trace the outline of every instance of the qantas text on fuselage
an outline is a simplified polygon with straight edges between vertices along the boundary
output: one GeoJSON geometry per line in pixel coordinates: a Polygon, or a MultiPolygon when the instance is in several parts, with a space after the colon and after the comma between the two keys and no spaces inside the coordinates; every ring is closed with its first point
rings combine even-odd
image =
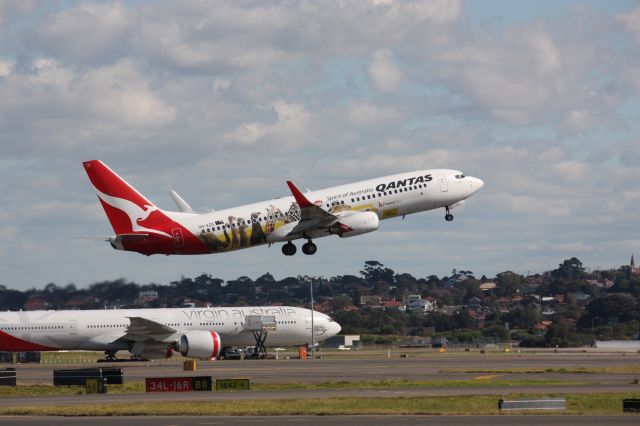
{"type": "Polygon", "coordinates": [[[454,220],[450,210],[464,201],[484,186],[483,181],[455,170],[438,169],[409,172],[303,193],[290,181],[286,181],[293,196],[279,198],[232,208],[204,213],[197,213],[173,190],[171,194],[180,211],[166,211],[158,208],[98,159],[82,163],[116,234],[108,239],[114,248],[146,254],[203,254],[225,252],[267,244],[283,242],[282,251],[285,255],[295,255],[296,247],[291,241],[298,239],[307,239],[302,248],[303,253],[310,255],[318,250],[312,239],[333,235],[343,238],[359,235],[377,230],[380,220],[441,208],[445,210],[445,220],[454,220]]]}
{"type": "Polygon", "coordinates": [[[0,312],[0,351],[42,351],[75,350],[104,351],[109,359],[113,359],[117,351],[126,350],[134,356],[149,359],[170,357],[175,350],[187,357],[202,359],[216,358],[227,347],[256,345],[256,338],[253,332],[268,329],[263,336],[263,344],[269,346],[288,346],[309,344],[313,340],[322,341],[339,333],[341,326],[324,313],[314,312],[313,322],[310,309],[285,306],[268,307],[230,307],[96,310],[0,312]],[[314,337],[310,337],[312,328],[314,337]]]}

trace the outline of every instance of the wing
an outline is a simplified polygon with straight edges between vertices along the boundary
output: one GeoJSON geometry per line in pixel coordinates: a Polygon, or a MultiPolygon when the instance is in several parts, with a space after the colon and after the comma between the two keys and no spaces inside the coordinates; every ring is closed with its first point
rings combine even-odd
{"type": "Polygon", "coordinates": [[[141,317],[128,317],[131,322],[124,335],[117,339],[119,341],[125,341],[142,342],[151,341],[164,342],[168,338],[177,333],[178,330],[164,325],[152,320],[141,317]]]}
{"type": "Polygon", "coordinates": [[[292,181],[287,181],[287,184],[300,208],[301,212],[301,218],[297,225],[288,233],[292,234],[296,234],[316,228],[325,228],[337,222],[338,218],[337,216],[310,202],[300,190],[296,186],[292,181]]]}

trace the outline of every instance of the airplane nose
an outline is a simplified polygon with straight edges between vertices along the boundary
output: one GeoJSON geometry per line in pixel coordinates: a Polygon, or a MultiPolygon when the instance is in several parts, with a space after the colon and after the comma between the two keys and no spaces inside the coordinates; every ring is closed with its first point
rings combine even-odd
{"type": "Polygon", "coordinates": [[[474,191],[478,191],[479,190],[484,186],[484,182],[481,179],[477,178],[474,177],[472,183],[472,184],[474,191]]]}
{"type": "Polygon", "coordinates": [[[331,328],[332,335],[336,335],[340,333],[341,329],[341,325],[334,321],[331,328]]]}

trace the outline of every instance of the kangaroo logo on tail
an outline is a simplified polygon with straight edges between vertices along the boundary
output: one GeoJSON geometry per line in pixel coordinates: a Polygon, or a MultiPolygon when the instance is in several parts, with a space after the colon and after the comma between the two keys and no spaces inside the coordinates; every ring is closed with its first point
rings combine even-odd
{"type": "Polygon", "coordinates": [[[132,202],[123,198],[113,197],[103,193],[96,188],[97,195],[101,201],[111,206],[124,212],[128,216],[131,223],[131,228],[132,232],[144,232],[158,234],[172,238],[172,236],[164,232],[158,230],[140,226],[152,213],[159,210],[155,205],[144,205],[144,209],[132,202]]]}
{"type": "Polygon", "coordinates": [[[172,221],[160,210],[102,162],[98,160],[83,162],[86,171],[93,185],[116,235],[141,232],[165,236],[169,238],[174,238],[168,232],[173,225],[172,221]]]}

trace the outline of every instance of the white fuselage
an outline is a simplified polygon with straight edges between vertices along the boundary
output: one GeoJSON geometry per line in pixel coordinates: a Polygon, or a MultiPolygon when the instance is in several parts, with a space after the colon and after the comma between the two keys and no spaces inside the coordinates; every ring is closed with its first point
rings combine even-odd
{"type": "MultiPolygon", "coordinates": [[[[200,308],[129,309],[61,311],[42,311],[0,312],[0,351],[55,350],[86,350],[99,351],[130,350],[131,343],[122,338],[126,335],[131,324],[130,318],[134,317],[143,318],[176,330],[176,335],[198,330],[218,332],[223,347],[255,345],[255,339],[251,331],[246,330],[245,316],[274,316],[276,321],[276,329],[268,332],[265,343],[268,346],[293,345],[303,345],[311,342],[311,310],[294,307],[208,307],[200,308]]],[[[315,311],[313,315],[315,341],[322,341],[340,332],[340,326],[328,316],[315,311]]],[[[170,343],[172,338],[162,340],[170,343]]]]}
{"type": "MultiPolygon", "coordinates": [[[[439,208],[446,208],[466,199],[482,188],[483,184],[481,180],[454,170],[436,169],[417,171],[393,175],[304,193],[307,199],[331,213],[338,214],[348,212],[374,212],[381,220],[439,208]]],[[[251,239],[252,231],[260,227],[268,237],[276,227],[299,220],[300,210],[293,195],[203,214],[164,212],[200,238],[223,243],[219,251],[226,251],[254,246],[260,244],[291,240],[293,238],[268,238],[254,243],[251,239]]],[[[327,230],[317,230],[306,235],[310,238],[315,238],[331,235],[327,230]]]]}

